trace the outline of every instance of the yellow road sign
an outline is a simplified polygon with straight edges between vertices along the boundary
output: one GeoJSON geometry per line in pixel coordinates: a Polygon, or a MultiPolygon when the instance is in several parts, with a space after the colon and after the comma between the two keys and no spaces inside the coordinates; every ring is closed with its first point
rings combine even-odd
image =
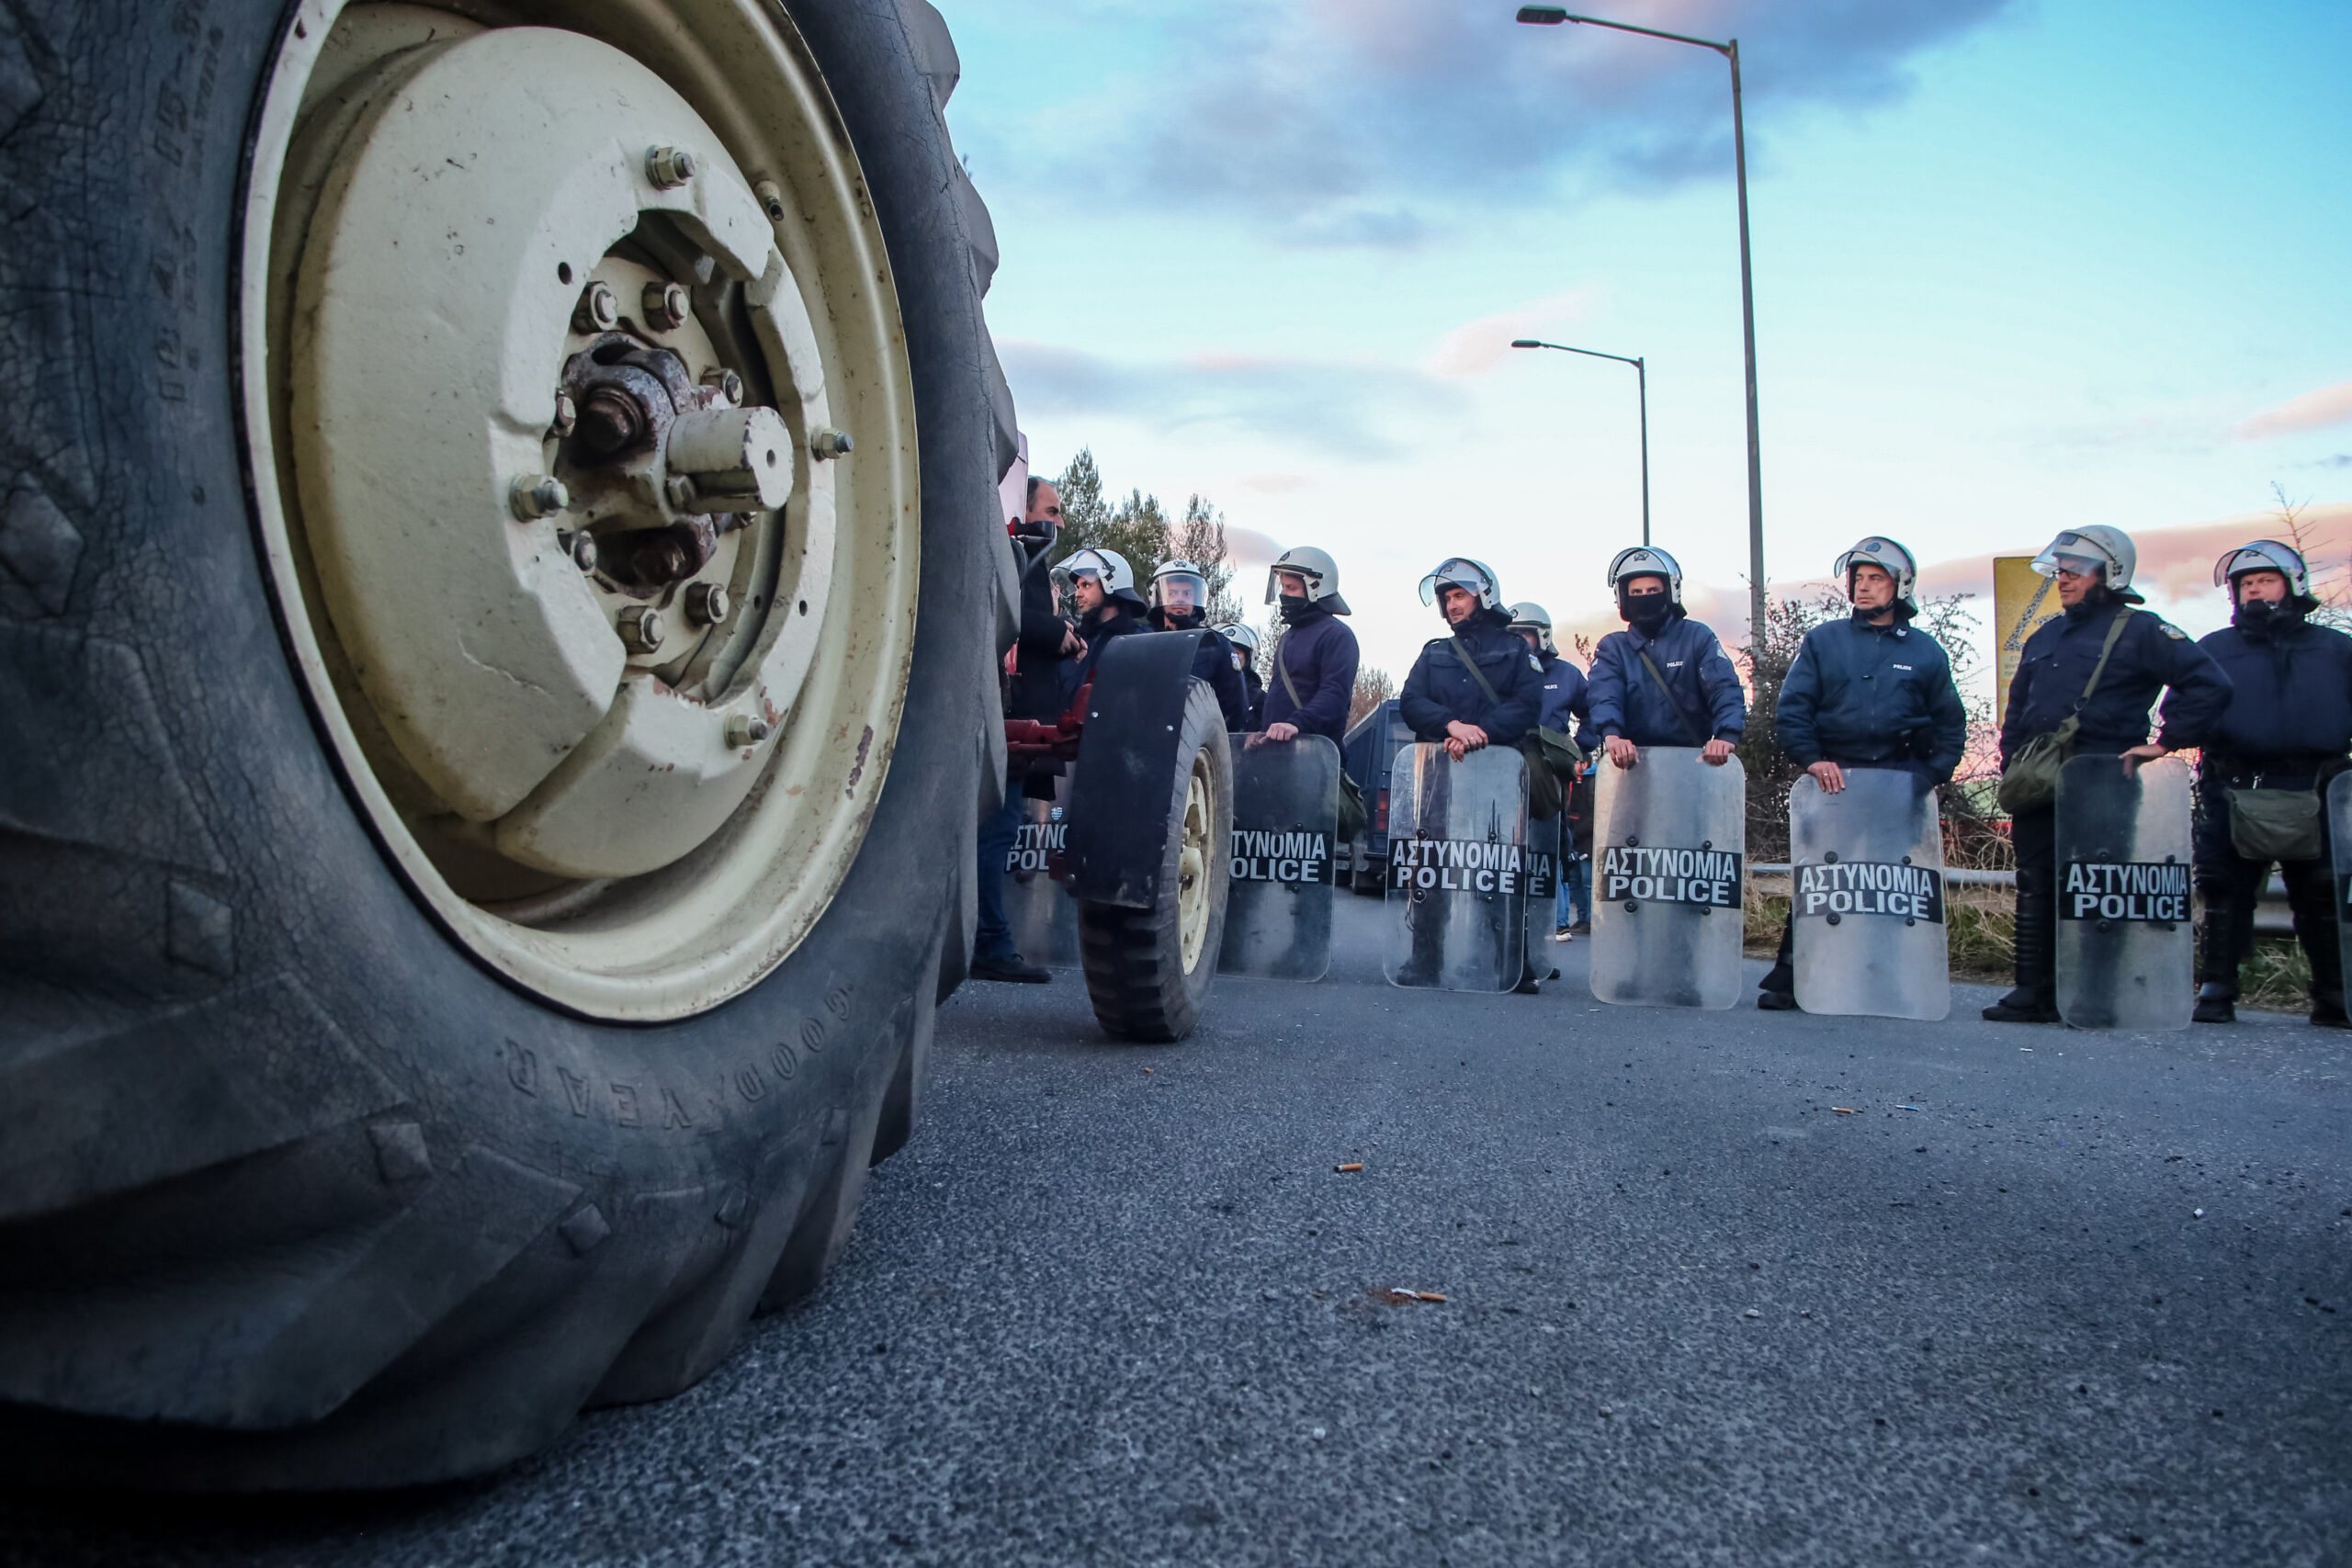
{"type": "Polygon", "coordinates": [[[1996,557],[1993,560],[1997,640],[1996,723],[2004,722],[2010,687],[2020,662],[2023,646],[2033,631],[2063,612],[2053,580],[2032,570],[2030,557],[1996,557]]]}

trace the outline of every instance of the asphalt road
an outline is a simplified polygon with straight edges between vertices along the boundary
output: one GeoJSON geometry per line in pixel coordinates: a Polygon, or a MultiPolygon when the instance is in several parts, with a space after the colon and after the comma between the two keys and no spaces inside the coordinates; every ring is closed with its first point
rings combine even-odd
{"type": "Polygon", "coordinates": [[[389,1499],[156,1506],[0,1498],[0,1561],[77,1564],[1488,1563],[2096,1562],[2277,1565],[2352,1563],[2352,1038],[2281,1019],[2147,1037],[1978,1023],[1986,992],[1963,987],[1946,1024],[1600,1009],[1581,987],[1583,942],[1555,949],[1568,976],[1534,998],[1401,992],[1379,983],[1374,905],[1340,897],[1341,957],[1318,987],[1223,981],[1196,1038],[1169,1048],[1112,1044],[1094,1030],[1080,985],[966,987],[944,1014],[924,1122],[912,1146],[876,1172],[856,1239],[815,1302],[754,1325],[733,1360],[677,1401],[586,1417],[556,1450],[492,1482],[389,1499]],[[1446,1297],[1394,1304],[1394,1286],[1446,1297]]]}

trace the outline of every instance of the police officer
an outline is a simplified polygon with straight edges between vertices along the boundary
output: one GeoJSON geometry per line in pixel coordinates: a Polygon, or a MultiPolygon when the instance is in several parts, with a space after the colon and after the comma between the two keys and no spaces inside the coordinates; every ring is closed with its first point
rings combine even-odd
{"type": "MultiPolygon", "coordinates": [[[[2032,563],[2035,570],[2054,578],[2064,612],[2028,637],[2010,690],[1999,742],[2005,769],[2030,741],[2055,731],[2070,715],[2080,720],[2073,755],[2119,756],[2127,767],[2204,742],[2230,700],[2231,682],[2208,653],[2176,627],[2136,606],[2145,602],[2131,587],[2137,552],[2125,533],[2105,525],[2062,531],[2032,563]],[[2166,686],[2157,739],[2147,741],[2149,709],[2166,686]],[[2084,696],[2112,632],[2112,651],[2093,695],[2084,696]]],[[[2016,987],[1981,1014],[1988,1021],[2057,1022],[2054,984],[2056,900],[2055,803],[2012,815],[2012,840],[2017,859],[2016,987]]]]}
{"type": "Polygon", "coordinates": [[[1077,615],[1077,635],[1082,646],[1067,668],[1064,682],[1067,702],[1091,677],[1104,648],[1118,637],[1138,634],[1146,629],[1140,618],[1149,606],[1136,591],[1132,569],[1123,555],[1110,549],[1087,548],[1075,553],[1052,568],[1053,582],[1069,596],[1077,615]]]}
{"type": "Polygon", "coordinates": [[[1343,745],[1360,657],[1356,637],[1338,617],[1352,613],[1340,594],[1336,562],[1322,549],[1301,546],[1284,551],[1270,567],[1265,603],[1279,604],[1283,628],[1273,648],[1261,712],[1264,732],[1270,740],[1288,740],[1302,733],[1326,735],[1337,745],[1343,745]]]}
{"type": "MultiPolygon", "coordinates": [[[[1780,746],[1830,795],[1843,792],[1848,769],[1876,768],[1908,772],[1923,791],[1948,781],[1965,752],[1966,719],[1946,652],[1934,638],[1906,625],[1917,615],[1915,559],[1907,549],[1893,540],[1871,536],[1838,558],[1832,572],[1843,579],[1852,612],[1849,618],[1818,626],[1806,634],[1781,689],[1775,719],[1780,746]]],[[[1776,963],[1761,983],[1757,1006],[1763,1010],[1793,1010],[1792,911],[1781,937],[1776,963]]]]}
{"type": "MultiPolygon", "coordinates": [[[[1056,592],[1046,559],[1063,512],[1057,488],[1043,477],[1032,476],[1027,482],[1025,513],[1011,529],[1021,564],[1021,630],[1007,660],[1006,717],[1051,722],[1063,713],[1067,699],[1062,679],[1063,663],[1084,648],[1072,626],[1057,614],[1056,592]]],[[[1023,818],[1025,778],[1018,773],[1007,778],[1001,811],[981,825],[978,835],[978,905],[974,953],[967,972],[976,979],[1043,984],[1050,979],[1049,970],[1026,963],[1013,946],[1004,905],[1003,882],[1007,860],[1023,818]]]]}
{"type": "Polygon", "coordinates": [[[2232,626],[2206,636],[2199,643],[2233,682],[2233,694],[2203,748],[2198,773],[2194,872],[2205,907],[2196,1021],[2234,1022],[2239,965],[2249,950],[2256,907],[2276,845],[2252,856],[2240,852],[2233,829],[2233,791],[2281,791],[2277,798],[2309,812],[2311,856],[2278,859],[2299,942],[2310,963],[2312,1024],[2352,1028],[2346,1010],[2324,795],[2352,749],[2352,637],[2306,619],[2317,606],[2303,558],[2290,546],[2264,538],[2230,551],[2216,564],[2215,581],[2232,593],[2232,626]]]}
{"type": "Polygon", "coordinates": [[[1623,769],[1636,765],[1641,746],[1698,747],[1705,762],[1718,767],[1729,759],[1745,728],[1745,704],[1737,675],[1714,632],[1689,617],[1680,599],[1682,574],[1675,558],[1662,549],[1638,547],[1621,551],[1611,562],[1607,578],[1628,629],[1603,637],[1595,651],[1587,691],[1589,720],[1612,764],[1623,769]]]}
{"type": "Polygon", "coordinates": [[[1583,671],[1562,656],[1553,638],[1553,622],[1544,606],[1532,601],[1510,604],[1509,630],[1523,638],[1541,666],[1543,695],[1538,722],[1543,727],[1574,738],[1588,716],[1587,681],[1583,671]]]}
{"type": "Polygon", "coordinates": [[[1258,634],[1245,624],[1237,622],[1216,628],[1233,650],[1233,664],[1243,683],[1246,706],[1244,731],[1253,732],[1261,728],[1264,689],[1256,667],[1259,640],[1258,634]]]}
{"type": "MultiPolygon", "coordinates": [[[[1399,693],[1399,715],[1419,741],[1442,745],[1455,761],[1489,745],[1513,749],[1540,718],[1543,692],[1539,669],[1527,646],[1509,630],[1511,615],[1499,605],[1499,582],[1490,567],[1465,558],[1451,558],[1420,581],[1423,604],[1436,604],[1451,627],[1451,636],[1429,641],[1419,655],[1399,693]]],[[[1537,974],[1530,958],[1516,988],[1520,994],[1537,995],[1537,974]]]]}
{"type": "Polygon", "coordinates": [[[1164,562],[1155,572],[1150,584],[1150,606],[1146,618],[1151,628],[1160,631],[1201,630],[1192,675],[1210,684],[1216,696],[1228,732],[1241,732],[1248,720],[1248,697],[1234,659],[1234,649],[1221,634],[1206,626],[1205,607],[1208,592],[1205,576],[1193,563],[1179,558],[1164,562]]]}

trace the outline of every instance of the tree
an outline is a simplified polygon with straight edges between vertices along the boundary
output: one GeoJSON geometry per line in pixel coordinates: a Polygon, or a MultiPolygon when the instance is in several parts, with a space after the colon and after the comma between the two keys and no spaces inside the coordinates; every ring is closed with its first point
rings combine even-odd
{"type": "Polygon", "coordinates": [[[1396,688],[1394,680],[1383,670],[1360,664],[1357,671],[1346,727],[1351,729],[1366,716],[1396,694],[1396,688]]]}
{"type": "Polygon", "coordinates": [[[1189,497],[1183,518],[1174,531],[1170,556],[1190,560],[1201,569],[1206,584],[1208,621],[1213,626],[1239,623],[1245,616],[1238,596],[1232,591],[1233,566],[1227,552],[1224,514],[1197,492],[1189,497]]]}
{"type": "Polygon", "coordinates": [[[1208,625],[1216,626],[1242,620],[1244,612],[1230,586],[1233,573],[1222,513],[1197,492],[1189,498],[1182,521],[1171,525],[1158,496],[1131,488],[1127,497],[1114,505],[1106,502],[1099,468],[1090,449],[1081,448],[1056,483],[1062,501],[1063,519],[1056,547],[1057,560],[1087,548],[1108,549],[1123,557],[1135,573],[1136,591],[1148,598],[1149,579],[1167,559],[1186,558],[1201,569],[1208,589],[1208,625]]]}
{"type": "Polygon", "coordinates": [[[2304,558],[2308,570],[2309,592],[2321,604],[2309,617],[2312,623],[2352,633],[2352,587],[2347,587],[2346,561],[2324,566],[2313,558],[2313,543],[2301,518],[2310,502],[2290,502],[2281,484],[2274,480],[2270,489],[2276,503],[2273,514],[2278,521],[2288,542],[2304,558]]]}

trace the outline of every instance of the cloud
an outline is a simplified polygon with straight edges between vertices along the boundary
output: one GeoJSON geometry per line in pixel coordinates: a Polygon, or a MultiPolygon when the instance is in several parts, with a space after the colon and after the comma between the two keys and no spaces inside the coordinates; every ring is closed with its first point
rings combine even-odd
{"type": "Polygon", "coordinates": [[[2320,429],[2352,422],[2352,380],[2311,391],[2252,417],[2237,425],[2233,433],[2241,440],[2257,440],[2298,432],[2320,429]]]}
{"type": "Polygon", "coordinates": [[[1555,294],[1519,307],[1476,319],[1449,332],[1421,367],[1440,377],[1463,377],[1481,374],[1493,368],[1510,350],[1513,339],[1554,333],[1589,314],[1599,291],[1585,287],[1555,294]]]}
{"type": "Polygon", "coordinates": [[[1154,363],[1124,362],[1031,340],[1001,339],[996,344],[1018,405],[1025,412],[1052,415],[1108,416],[1132,420],[1163,433],[1203,427],[1297,445],[1349,458],[1400,457],[1409,446],[1394,427],[1453,412],[1462,405],[1458,390],[1419,371],[1376,364],[1208,354],[1154,363]]]}
{"type": "MultiPolygon", "coordinates": [[[[1516,26],[1508,0],[1204,0],[1182,11],[1153,14],[1097,3],[1090,23],[1102,31],[1155,28],[1146,65],[1101,76],[1085,96],[1038,105],[1010,163],[1046,174],[1058,186],[1151,208],[1235,210],[1289,243],[1401,248],[1419,243],[1448,214],[1506,209],[1555,194],[1564,181],[1591,188],[1644,188],[1730,174],[1731,132],[1725,64],[1713,52],[1590,28],[1516,26]]],[[[1875,107],[1908,92],[1910,58],[1985,23],[2012,0],[1623,0],[1622,19],[1710,38],[1740,37],[1751,128],[1766,137],[1799,106],[1875,107]]]]}

